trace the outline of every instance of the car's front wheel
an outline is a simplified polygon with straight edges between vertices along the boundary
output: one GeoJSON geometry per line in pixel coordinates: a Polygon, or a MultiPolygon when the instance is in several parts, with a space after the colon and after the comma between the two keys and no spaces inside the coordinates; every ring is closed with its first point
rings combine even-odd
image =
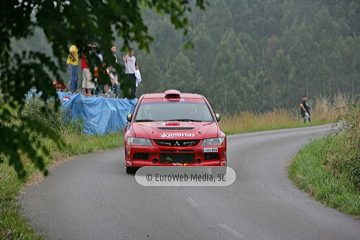
{"type": "Polygon", "coordinates": [[[138,168],[134,167],[125,167],[127,175],[128,174],[135,174],[135,173],[138,168]]]}

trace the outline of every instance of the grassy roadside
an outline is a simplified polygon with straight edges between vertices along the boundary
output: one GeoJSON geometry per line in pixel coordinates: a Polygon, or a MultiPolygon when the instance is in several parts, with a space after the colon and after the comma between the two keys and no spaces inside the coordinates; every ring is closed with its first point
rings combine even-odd
{"type": "Polygon", "coordinates": [[[304,125],[301,122],[299,114],[299,107],[292,109],[277,109],[262,113],[251,112],[247,111],[229,115],[224,115],[219,123],[222,130],[228,134],[233,134],[268,130],[272,130],[290,128],[297,128],[307,126],[314,126],[333,122],[340,116],[346,115],[347,111],[346,107],[348,103],[354,101],[345,95],[339,94],[332,99],[332,101],[323,97],[318,97],[309,102],[311,109],[311,122],[304,125]]]}
{"type": "MultiPolygon", "coordinates": [[[[24,161],[27,171],[27,177],[25,182],[19,181],[13,168],[9,166],[6,159],[0,166],[0,239],[43,239],[43,237],[38,235],[33,231],[32,231],[24,217],[20,215],[18,211],[20,206],[16,200],[16,197],[23,191],[26,186],[39,182],[42,178],[42,174],[37,171],[27,160],[24,161]]],[[[64,134],[65,134],[64,138],[68,146],[61,152],[54,147],[51,158],[46,159],[46,165],[50,168],[53,166],[65,161],[74,156],[99,152],[104,150],[117,148],[123,146],[123,139],[122,132],[113,133],[102,136],[91,136],[75,131],[65,131],[64,134]]],[[[51,146],[52,142],[47,142],[51,146]]]]}
{"type": "Polygon", "coordinates": [[[346,114],[341,118],[345,121],[340,125],[338,129],[332,129],[332,133],[325,138],[313,141],[300,151],[293,161],[289,168],[289,176],[299,188],[303,190],[311,196],[328,206],[335,208],[343,212],[354,216],[360,219],[360,102],[356,103],[351,103],[346,106],[346,114]]]}
{"type": "Polygon", "coordinates": [[[297,156],[293,159],[292,163],[289,167],[289,176],[293,181],[297,187],[318,201],[328,206],[355,217],[360,218],[360,192],[353,183],[349,181],[342,175],[335,176],[329,167],[324,166],[332,150],[341,146],[344,136],[342,135],[337,137],[330,142],[326,138],[315,140],[310,143],[298,152],[297,156]]]}
{"type": "Polygon", "coordinates": [[[239,130],[233,131],[235,130],[230,130],[224,131],[226,135],[237,134],[246,133],[263,131],[272,130],[286,129],[297,128],[322,125],[329,123],[333,123],[337,120],[334,119],[333,120],[323,121],[316,121],[304,124],[302,123],[292,123],[281,125],[271,126],[273,125],[254,127],[246,129],[239,130]]]}

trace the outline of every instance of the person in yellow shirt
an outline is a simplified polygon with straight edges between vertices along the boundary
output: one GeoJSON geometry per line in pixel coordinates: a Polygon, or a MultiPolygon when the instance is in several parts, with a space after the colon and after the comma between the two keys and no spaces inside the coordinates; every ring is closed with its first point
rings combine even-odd
{"type": "Polygon", "coordinates": [[[78,81],[78,49],[76,45],[72,45],[69,50],[69,54],[68,56],[67,63],[69,66],[71,70],[70,81],[70,89],[69,93],[72,94],[76,94],[78,81]]]}

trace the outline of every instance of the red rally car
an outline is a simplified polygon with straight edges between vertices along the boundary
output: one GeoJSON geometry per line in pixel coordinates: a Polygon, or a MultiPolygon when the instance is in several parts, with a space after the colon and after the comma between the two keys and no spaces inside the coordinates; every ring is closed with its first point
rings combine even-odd
{"type": "Polygon", "coordinates": [[[128,123],[124,131],[125,168],[127,173],[134,173],[137,168],[145,166],[203,166],[218,170],[217,172],[226,173],[227,160],[226,151],[226,136],[219,127],[218,122],[220,119],[220,115],[214,113],[208,101],[202,95],[189,93],[182,93],[177,90],[169,90],[163,93],[158,93],[144,94],[140,97],[134,110],[133,114],[128,114],[127,119],[128,123]]]}

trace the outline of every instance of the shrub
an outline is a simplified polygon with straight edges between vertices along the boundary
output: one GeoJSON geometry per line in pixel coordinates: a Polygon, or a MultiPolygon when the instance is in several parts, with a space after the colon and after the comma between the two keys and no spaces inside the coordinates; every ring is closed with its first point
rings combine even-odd
{"type": "MultiPolygon", "coordinates": [[[[348,113],[341,118],[345,121],[341,123],[341,127],[334,132],[336,136],[342,133],[341,137],[336,139],[339,142],[333,150],[327,156],[327,161],[326,163],[331,169],[336,176],[343,176],[351,182],[360,190],[360,102],[356,103],[350,103],[346,108],[347,112],[348,113]]],[[[327,138],[331,141],[334,140],[334,136],[327,138]]]]}

